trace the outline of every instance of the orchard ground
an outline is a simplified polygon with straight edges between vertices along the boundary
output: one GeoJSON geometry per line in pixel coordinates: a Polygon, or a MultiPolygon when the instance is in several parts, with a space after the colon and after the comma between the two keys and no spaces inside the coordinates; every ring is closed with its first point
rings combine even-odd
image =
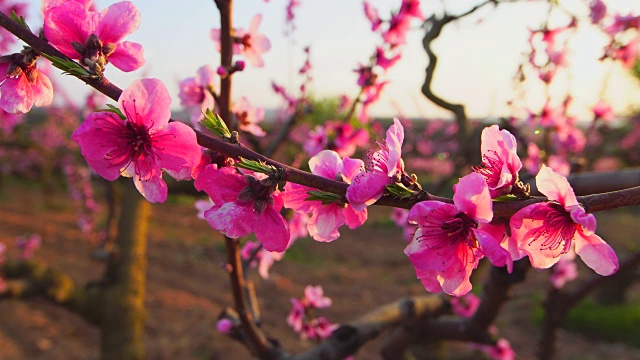
{"type": "MultiPolygon", "coordinates": [[[[193,196],[170,196],[168,203],[154,205],[149,235],[146,337],[147,359],[252,359],[245,347],[218,333],[214,328],[220,311],[232,304],[227,275],[222,268],[225,257],[222,237],[204,221],[197,219],[193,196]]],[[[271,271],[271,279],[261,280],[255,270],[250,273],[257,286],[262,314],[262,323],[268,334],[279,340],[287,351],[298,352],[315,345],[301,340],[286,323],[291,297],[301,297],[306,284],[322,285],[326,295],[334,300],[332,308],[318,313],[336,322],[347,322],[378,306],[406,296],[426,294],[403,251],[405,244],[401,232],[389,219],[390,208],[374,207],[371,211],[372,221],[353,231],[341,227],[341,237],[333,243],[317,243],[309,238],[301,239],[271,271]]],[[[100,278],[103,264],[89,257],[95,246],[84,240],[76,224],[75,210],[65,190],[60,187],[46,198],[39,184],[8,178],[0,190],[0,240],[10,248],[9,257],[15,256],[15,237],[39,233],[42,237],[42,247],[36,252],[35,259],[65,271],[79,284],[100,278]]],[[[99,331],[67,310],[40,299],[0,301],[0,360],[27,359],[94,359],[99,355],[99,331]]],[[[530,271],[526,284],[515,287],[514,297],[497,319],[500,335],[508,339],[520,359],[534,359],[539,335],[535,313],[548,286],[548,272],[530,271]]],[[[559,330],[558,359],[640,359],[640,349],[620,342],[605,342],[602,338],[559,330]]],[[[639,208],[598,214],[598,233],[618,250],[637,242],[639,208]]],[[[477,359],[483,356],[461,343],[448,343],[445,359],[477,359]]],[[[381,344],[379,339],[364,348],[355,359],[377,359],[381,344]]],[[[630,303],[640,306],[640,284],[636,282],[629,295],[630,303]]],[[[580,282],[594,273],[579,262],[580,282]]],[[[481,280],[474,283],[476,292],[481,289],[481,280]]],[[[619,251],[620,259],[626,257],[624,251],[619,251]]],[[[637,324],[628,331],[638,331],[637,324]]]]}

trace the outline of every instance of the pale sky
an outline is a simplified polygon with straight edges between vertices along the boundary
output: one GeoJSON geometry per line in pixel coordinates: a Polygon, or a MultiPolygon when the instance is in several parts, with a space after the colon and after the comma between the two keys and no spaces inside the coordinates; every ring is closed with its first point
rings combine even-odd
{"type": "MultiPolygon", "coordinates": [[[[363,14],[361,0],[303,0],[297,11],[293,41],[284,35],[285,0],[236,0],[234,7],[234,27],[247,27],[251,18],[260,12],[264,16],[259,29],[271,40],[272,48],[264,57],[265,68],[253,68],[248,63],[245,71],[234,76],[233,97],[247,96],[253,105],[274,108],[279,105],[279,98],[271,90],[272,79],[295,92],[300,80],[295,74],[303,61],[302,46],[311,45],[314,82],[310,89],[319,96],[346,94],[353,98],[358,92],[354,70],[360,62],[365,64],[379,42],[379,35],[370,33],[370,26],[363,14]]],[[[439,61],[434,82],[434,90],[447,100],[465,104],[470,117],[500,116],[509,114],[505,104],[513,96],[512,77],[527,46],[528,28],[539,28],[548,6],[534,1],[518,4],[503,4],[494,11],[484,11],[457,24],[449,24],[434,45],[439,61]]],[[[213,0],[132,0],[142,15],[141,27],[125,39],[143,44],[147,63],[142,69],[132,73],[124,73],[109,65],[105,73],[108,79],[123,89],[138,77],[158,77],[166,84],[173,98],[172,108],[180,110],[177,85],[180,79],[193,76],[199,67],[208,63],[216,68],[219,64],[219,57],[209,36],[211,28],[219,27],[219,16],[213,0]]],[[[550,92],[559,99],[568,86],[575,95],[574,111],[577,116],[586,116],[601,94],[622,114],[633,106],[640,107],[640,85],[619,67],[600,63],[598,47],[604,45],[604,38],[593,29],[583,28],[576,39],[570,60],[574,66],[572,72],[556,84],[550,92]],[[604,78],[608,78],[606,91],[602,91],[604,78]]],[[[402,60],[386,75],[391,82],[371,112],[375,116],[450,116],[430,103],[420,92],[427,60],[422,45],[423,32],[416,21],[415,28],[409,35],[402,60]]],[[[542,104],[544,89],[534,84],[526,87],[526,106],[536,111],[542,104]]],[[[58,81],[74,94],[88,94],[87,86],[69,76],[58,81]]],[[[640,13],[640,2],[631,0],[615,0],[607,3],[622,11],[640,13]]],[[[371,0],[384,17],[400,5],[401,0],[371,0]]],[[[34,28],[40,27],[39,1],[31,0],[28,23],[34,28]]],[[[480,1],[474,0],[445,0],[450,11],[461,11],[480,1]]],[[[428,16],[442,9],[442,0],[422,0],[422,11],[428,16]]],[[[580,0],[563,0],[567,7],[580,9],[580,0]]],[[[98,7],[102,9],[115,1],[97,0],[98,7]]]]}

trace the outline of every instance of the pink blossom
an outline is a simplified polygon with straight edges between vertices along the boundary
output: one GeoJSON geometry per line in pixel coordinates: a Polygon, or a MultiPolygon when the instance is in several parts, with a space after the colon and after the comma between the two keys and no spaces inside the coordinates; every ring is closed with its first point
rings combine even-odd
{"type": "Polygon", "coordinates": [[[331,323],[327,318],[323,317],[318,317],[303,325],[301,335],[303,339],[318,340],[324,340],[331,336],[331,334],[340,326],[337,324],[331,323]]]}
{"type": "Polygon", "coordinates": [[[407,242],[411,242],[414,234],[414,227],[408,223],[408,218],[409,210],[398,208],[392,208],[391,218],[397,226],[402,228],[404,237],[407,242]]]}
{"type": "Polygon", "coordinates": [[[614,119],[615,115],[611,106],[601,100],[592,108],[592,110],[595,119],[601,119],[606,122],[610,121],[614,119]]]}
{"type": "Polygon", "coordinates": [[[613,37],[614,36],[621,32],[623,32],[629,29],[640,28],[640,15],[633,15],[630,14],[626,15],[614,15],[614,22],[605,29],[606,32],[613,37]]]}
{"type": "Polygon", "coordinates": [[[382,20],[379,15],[378,10],[374,7],[368,1],[364,0],[366,1],[363,1],[364,12],[366,17],[369,21],[371,24],[371,31],[376,31],[382,23],[382,20]]]}
{"type": "Polygon", "coordinates": [[[252,107],[247,98],[246,97],[242,97],[233,104],[233,112],[236,117],[238,125],[240,130],[253,134],[254,136],[261,137],[266,134],[262,128],[257,124],[263,121],[264,117],[264,108],[252,107]]]}
{"type": "Polygon", "coordinates": [[[198,212],[197,217],[202,220],[205,220],[204,212],[212,208],[214,204],[212,200],[209,198],[205,200],[196,200],[195,204],[194,205],[196,209],[198,212]]]}
{"type": "Polygon", "coordinates": [[[469,278],[473,269],[477,267],[478,261],[485,256],[496,266],[506,266],[511,272],[512,260],[507,251],[501,248],[499,242],[488,233],[477,228],[479,224],[490,222],[493,218],[491,197],[485,179],[479,173],[472,173],[460,179],[455,187],[454,204],[449,204],[437,201],[424,201],[414,205],[409,214],[409,221],[419,226],[412,241],[405,249],[405,253],[416,269],[416,273],[428,291],[443,291],[450,295],[461,296],[467,294],[471,289],[469,278]]]}
{"type": "Polygon", "coordinates": [[[261,174],[241,176],[235,168],[227,167],[220,169],[213,165],[209,165],[199,174],[194,184],[197,190],[206,192],[214,202],[214,206],[204,213],[206,219],[212,227],[227,236],[233,238],[241,237],[253,232],[267,251],[283,252],[287,247],[290,236],[287,222],[279,212],[283,205],[282,194],[276,189],[277,183],[269,178],[258,179],[261,174]]]}
{"type": "Polygon", "coordinates": [[[522,168],[522,164],[517,154],[517,146],[515,137],[506,130],[499,130],[498,125],[493,125],[484,129],[481,136],[481,144],[482,164],[473,169],[484,177],[489,188],[492,198],[510,193],[514,184],[518,181],[518,172],[522,168]]]}
{"type": "Polygon", "coordinates": [[[426,19],[422,12],[420,8],[420,0],[402,0],[402,4],[399,12],[407,16],[413,17],[423,21],[426,19]]]}
{"type": "Polygon", "coordinates": [[[159,79],[142,79],[134,81],[130,87],[124,90],[118,101],[119,109],[126,117],[123,121],[119,116],[111,112],[95,112],[89,115],[71,137],[79,144],[82,153],[92,169],[107,180],[114,181],[121,175],[133,178],[135,186],[149,202],[164,202],[167,197],[167,185],[162,179],[162,169],[178,180],[191,179],[192,170],[200,163],[201,149],[196,140],[195,132],[188,126],[179,122],[168,123],[171,115],[170,108],[171,99],[165,85],[159,79]]]}
{"type": "Polygon", "coordinates": [[[95,5],[91,2],[94,0],[43,0],[40,7],[41,13],[44,18],[45,13],[52,8],[59,6],[66,2],[70,1],[74,1],[79,3],[83,6],[88,9],[91,9],[95,5]]]}
{"type": "Polygon", "coordinates": [[[182,105],[189,108],[193,108],[190,120],[195,126],[203,117],[202,112],[208,109],[214,110],[215,106],[215,102],[211,92],[215,92],[215,85],[217,77],[213,69],[210,65],[205,65],[198,69],[195,77],[190,77],[183,80],[179,83],[180,90],[179,95],[182,105]]]}
{"type": "Polygon", "coordinates": [[[29,54],[15,54],[0,58],[0,107],[7,112],[13,114],[28,113],[33,106],[41,107],[51,105],[53,98],[53,89],[50,79],[36,67],[36,62],[37,56],[29,54]]]}
{"type": "Polygon", "coordinates": [[[636,37],[623,46],[618,44],[614,45],[613,44],[605,46],[605,56],[614,60],[620,61],[623,66],[628,69],[632,68],[636,62],[638,58],[640,46],[640,38],[636,37]]]}
{"type": "Polygon", "coordinates": [[[391,17],[389,21],[389,26],[386,31],[382,34],[383,40],[387,43],[392,47],[403,45],[406,41],[406,36],[410,28],[410,17],[403,12],[399,12],[391,17]]]}
{"type": "Polygon", "coordinates": [[[612,248],[594,233],[596,229],[596,218],[591,214],[587,214],[584,209],[578,202],[574,193],[566,178],[556,173],[548,167],[543,165],[536,178],[537,189],[548,198],[549,202],[533,204],[523,208],[513,215],[510,222],[512,235],[510,241],[517,243],[518,253],[511,252],[514,260],[528,255],[532,266],[536,268],[548,268],[558,262],[562,254],[566,254],[575,243],[575,251],[582,260],[598,274],[607,276],[616,272],[618,268],[618,259],[612,248]]]}
{"type": "Polygon", "coordinates": [[[394,66],[397,61],[401,59],[401,52],[396,55],[390,58],[386,57],[384,48],[378,46],[376,50],[375,65],[380,67],[384,70],[386,71],[390,68],[394,66]]]}
{"type": "Polygon", "coordinates": [[[226,318],[222,318],[216,323],[216,327],[218,331],[219,332],[226,335],[230,334],[234,327],[235,327],[232,321],[226,318]]]}
{"type": "Polygon", "coordinates": [[[577,265],[574,260],[575,258],[575,252],[569,250],[569,252],[561,256],[559,261],[554,265],[552,269],[552,273],[550,277],[550,281],[553,287],[557,289],[561,288],[568,282],[576,279],[578,275],[577,269],[577,265]]]}
{"type": "Polygon", "coordinates": [[[295,18],[295,9],[301,5],[301,0],[289,0],[287,5],[286,8],[286,14],[285,21],[292,29],[295,28],[293,22],[295,18]]]}
{"type": "Polygon", "coordinates": [[[309,131],[307,138],[303,146],[303,148],[309,156],[313,156],[326,149],[328,144],[329,139],[325,127],[318,125],[311,131],[309,131]]]}
{"type": "MultiPolygon", "coordinates": [[[[333,203],[324,205],[321,201],[307,201],[310,191],[314,191],[315,189],[289,182],[285,186],[284,198],[285,206],[301,213],[313,213],[307,224],[308,232],[316,241],[329,242],[337,239],[340,235],[338,228],[345,224],[352,229],[359,227],[367,220],[367,208],[356,210],[351,204],[333,203]]],[[[363,166],[363,161],[346,157],[342,159],[335,151],[323,150],[308,161],[312,173],[324,177],[350,183],[363,166]]]]}
{"type": "Polygon", "coordinates": [[[42,241],[40,235],[34,234],[28,237],[18,237],[16,240],[17,247],[21,250],[20,259],[24,260],[32,258],[35,252],[41,245],[42,241]]]}
{"type": "Polygon", "coordinates": [[[315,308],[329,308],[332,304],[332,300],[329,298],[324,296],[324,293],[321,285],[315,286],[309,285],[305,287],[304,293],[305,295],[304,299],[310,307],[315,308]]]}
{"type": "MultiPolygon", "coordinates": [[[[248,31],[241,29],[236,29],[233,41],[233,54],[240,54],[246,57],[251,64],[256,67],[263,67],[264,63],[262,58],[262,54],[270,50],[271,44],[268,38],[263,34],[257,32],[262,19],[262,14],[257,14],[252,19],[248,31]]],[[[214,42],[217,51],[220,52],[221,48],[220,39],[220,29],[212,29],[211,33],[211,37],[214,42]]]]}
{"type": "Polygon", "coordinates": [[[64,54],[74,59],[80,59],[81,63],[100,75],[106,64],[110,62],[119,69],[126,72],[134,71],[144,64],[143,48],[140,44],[121,40],[126,36],[136,30],[140,24],[140,14],[132,2],[122,1],[111,5],[101,12],[93,11],[87,6],[87,2],[69,1],[49,8],[44,14],[44,33],[49,42],[64,54]]]}
{"type": "Polygon", "coordinates": [[[450,299],[451,304],[453,313],[458,315],[464,318],[468,318],[474,315],[478,308],[480,304],[480,300],[477,296],[472,293],[469,293],[461,297],[455,297],[450,299]]]}
{"type": "Polygon", "coordinates": [[[510,344],[509,341],[501,337],[497,342],[495,346],[482,346],[481,350],[488,355],[494,360],[515,360],[515,353],[510,344]]]}
{"type": "Polygon", "coordinates": [[[295,298],[291,298],[290,300],[292,307],[287,317],[287,324],[293,328],[297,332],[301,332],[303,327],[303,322],[305,315],[305,307],[302,302],[295,298]]]}
{"type": "Polygon", "coordinates": [[[598,23],[606,17],[607,13],[607,8],[605,4],[602,0],[592,0],[589,5],[590,13],[590,17],[593,24],[597,24],[598,23]]]}
{"type": "Polygon", "coordinates": [[[378,143],[380,149],[372,154],[369,154],[369,161],[366,165],[366,170],[359,173],[348,188],[346,196],[350,204],[355,210],[360,211],[377,201],[382,195],[386,189],[386,185],[394,183],[404,172],[404,163],[401,157],[401,149],[404,138],[404,129],[397,117],[386,132],[386,140],[378,143]]]}

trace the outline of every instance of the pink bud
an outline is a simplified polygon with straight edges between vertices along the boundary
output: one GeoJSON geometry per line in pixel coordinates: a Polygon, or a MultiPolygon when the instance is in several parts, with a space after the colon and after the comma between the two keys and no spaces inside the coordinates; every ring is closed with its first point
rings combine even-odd
{"type": "Polygon", "coordinates": [[[236,62],[234,66],[234,71],[243,71],[245,67],[245,62],[241,60],[236,62]]]}
{"type": "Polygon", "coordinates": [[[234,325],[229,319],[223,318],[217,322],[216,326],[218,331],[223,334],[228,335],[234,327],[234,325]]]}
{"type": "Polygon", "coordinates": [[[228,73],[227,69],[223,66],[219,66],[217,69],[217,74],[223,77],[228,75],[228,73]]]}

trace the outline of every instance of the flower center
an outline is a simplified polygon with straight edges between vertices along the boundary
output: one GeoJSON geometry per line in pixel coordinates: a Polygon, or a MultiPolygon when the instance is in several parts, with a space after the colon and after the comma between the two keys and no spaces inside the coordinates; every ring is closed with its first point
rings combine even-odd
{"type": "Polygon", "coordinates": [[[540,242],[539,246],[541,250],[554,252],[553,256],[556,257],[568,252],[571,242],[576,230],[576,225],[571,218],[570,213],[565,210],[563,206],[555,202],[551,202],[546,206],[542,206],[535,209],[531,214],[532,220],[541,220],[542,224],[538,227],[530,230],[529,233],[533,238],[527,245],[531,246],[535,242],[540,242]]]}
{"type": "Polygon", "coordinates": [[[490,150],[488,154],[483,155],[483,163],[473,168],[474,171],[482,175],[485,179],[490,188],[497,188],[500,181],[502,171],[503,163],[495,150],[490,150]]]}

